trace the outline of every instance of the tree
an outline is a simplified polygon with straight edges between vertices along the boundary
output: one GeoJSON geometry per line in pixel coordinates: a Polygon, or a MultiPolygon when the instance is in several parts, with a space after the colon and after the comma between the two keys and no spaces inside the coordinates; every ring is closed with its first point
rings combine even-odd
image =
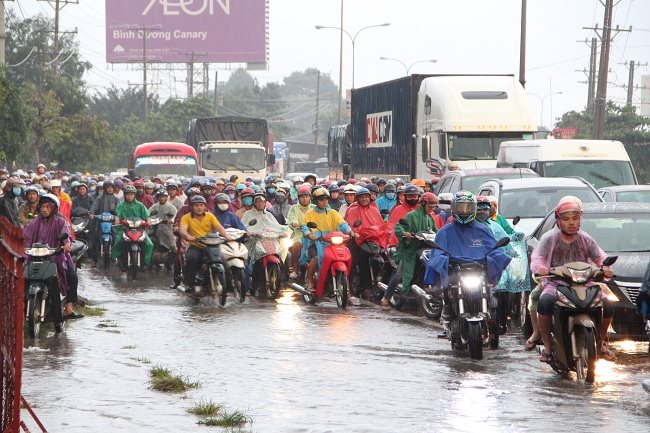
{"type": "MultiPolygon", "coordinates": [[[[91,98],[90,105],[90,109],[93,114],[108,121],[111,126],[118,126],[132,116],[141,117],[143,110],[143,88],[135,88],[119,89],[113,85],[107,90],[105,94],[97,93],[91,98]]],[[[160,110],[160,104],[158,95],[151,93],[148,98],[148,106],[151,114],[160,110]]]]}
{"type": "Polygon", "coordinates": [[[26,147],[30,134],[29,115],[20,91],[17,87],[11,84],[4,74],[4,70],[0,69],[0,141],[3,149],[0,156],[0,161],[15,161],[19,159],[22,150],[26,147]]]}

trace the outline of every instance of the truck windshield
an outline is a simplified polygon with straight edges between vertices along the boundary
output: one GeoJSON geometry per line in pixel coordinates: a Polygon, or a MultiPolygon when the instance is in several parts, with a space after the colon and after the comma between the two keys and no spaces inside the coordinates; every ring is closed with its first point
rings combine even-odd
{"type": "Polygon", "coordinates": [[[560,161],[549,161],[542,163],[542,176],[549,177],[580,176],[592,184],[596,189],[608,186],[636,184],[633,169],[629,161],[617,161],[607,160],[597,161],[591,160],[589,161],[564,160],[560,161]]]}
{"type": "Polygon", "coordinates": [[[265,153],[263,149],[239,148],[232,148],[207,148],[202,151],[202,166],[208,170],[218,170],[223,171],[234,170],[238,170],[243,172],[248,171],[257,171],[265,168],[265,153]]]}
{"type": "Polygon", "coordinates": [[[135,158],[135,172],[138,177],[151,177],[159,175],[171,175],[187,177],[196,176],[198,173],[197,162],[195,158],[190,156],[172,155],[148,155],[135,158]]]}
{"type": "Polygon", "coordinates": [[[448,134],[448,158],[455,161],[474,160],[496,160],[500,146],[503,141],[513,140],[532,139],[533,137],[532,133],[480,133],[471,132],[467,133],[448,134]]]}

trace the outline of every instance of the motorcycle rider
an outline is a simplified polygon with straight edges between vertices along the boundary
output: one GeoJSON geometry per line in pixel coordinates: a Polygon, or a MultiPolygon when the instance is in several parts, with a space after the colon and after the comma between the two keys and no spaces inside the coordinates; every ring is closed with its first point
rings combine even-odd
{"type": "Polygon", "coordinates": [[[234,213],[229,210],[230,199],[227,194],[222,193],[216,194],[215,200],[217,204],[217,209],[213,212],[219,222],[225,229],[231,228],[235,228],[246,231],[246,229],[242,222],[234,213]]]}
{"type": "Polygon", "coordinates": [[[329,201],[329,205],[333,210],[338,211],[341,207],[342,203],[339,197],[340,192],[340,188],[335,182],[329,185],[328,189],[330,196],[329,201]]]}
{"type": "Polygon", "coordinates": [[[274,205],[277,191],[277,187],[276,185],[271,178],[270,180],[269,178],[269,183],[266,183],[265,187],[266,195],[267,202],[268,202],[272,205],[274,205]]]}
{"type": "Polygon", "coordinates": [[[454,217],[454,222],[445,225],[437,232],[436,242],[442,249],[432,249],[430,259],[426,269],[424,281],[425,284],[439,284],[445,289],[444,294],[445,303],[442,314],[442,318],[449,318],[452,313],[448,292],[449,280],[448,271],[450,258],[462,262],[469,262],[482,261],[487,253],[487,264],[486,275],[488,284],[496,285],[503,271],[512,259],[499,248],[493,249],[497,242],[489,228],[475,220],[477,204],[475,196],[470,192],[461,190],[455,194],[451,204],[451,210],[454,217]]]}
{"type": "Polygon", "coordinates": [[[86,209],[84,216],[87,215],[92,206],[93,202],[89,194],[88,193],[88,189],[86,183],[80,183],[77,189],[77,195],[73,200],[72,207],[73,211],[78,208],[86,209]]]}
{"type": "Polygon", "coordinates": [[[95,218],[96,215],[100,215],[105,212],[115,215],[117,214],[117,207],[120,201],[114,193],[114,182],[110,179],[108,179],[103,182],[102,188],[104,192],[95,199],[90,209],[89,214],[90,221],[88,229],[89,251],[91,259],[96,263],[99,255],[99,244],[98,240],[101,234],[100,230],[101,228],[99,223],[95,218]]]}
{"type": "Polygon", "coordinates": [[[497,212],[498,205],[496,197],[492,196],[487,196],[491,203],[490,218],[491,220],[499,224],[505,231],[509,235],[513,234],[514,230],[512,226],[507,222],[507,219],[497,212]]]}
{"type": "Polygon", "coordinates": [[[203,181],[200,187],[201,193],[206,200],[206,211],[210,212],[214,212],[215,208],[215,204],[213,194],[213,187],[210,181],[203,181]]]}
{"type": "Polygon", "coordinates": [[[173,232],[173,226],[177,211],[176,207],[169,202],[169,193],[161,187],[156,194],[157,203],[153,205],[149,208],[150,217],[158,217],[162,219],[161,223],[156,226],[156,237],[160,245],[168,249],[170,253],[174,254],[176,251],[176,239],[173,232]]]}
{"type": "Polygon", "coordinates": [[[25,187],[25,182],[18,177],[10,177],[6,182],[3,188],[3,194],[0,198],[0,216],[3,216],[7,218],[11,224],[18,226],[20,224],[19,211],[21,196],[25,187]]]}
{"type": "Polygon", "coordinates": [[[296,204],[298,201],[298,192],[304,182],[304,179],[300,176],[295,176],[293,180],[293,185],[290,191],[290,195],[292,203],[296,204]]]}
{"type": "MultiPolygon", "coordinates": [[[[191,212],[191,204],[190,202],[191,198],[197,195],[201,195],[200,189],[193,187],[189,187],[185,192],[186,200],[184,205],[178,211],[174,220],[173,231],[175,235],[180,235],[180,222],[183,216],[191,212]]],[[[177,253],[176,259],[174,263],[173,274],[173,282],[170,288],[176,289],[181,282],[182,260],[181,254],[183,246],[183,240],[181,236],[178,236],[176,241],[177,253]]]]}
{"type": "Polygon", "coordinates": [[[210,233],[218,232],[221,236],[227,240],[231,240],[215,216],[211,213],[206,211],[206,200],[204,196],[200,194],[190,197],[191,212],[181,218],[179,231],[181,235],[190,245],[185,254],[186,262],[184,272],[185,283],[187,287],[193,287],[196,273],[201,265],[203,256],[206,247],[200,243],[196,242],[197,238],[202,237],[210,233]]]}
{"type": "MultiPolygon", "coordinates": [[[[133,218],[139,218],[145,221],[149,222],[149,212],[145,206],[136,199],[137,189],[132,185],[125,185],[123,189],[124,193],[124,201],[118,204],[116,212],[115,224],[118,224],[115,231],[116,233],[114,244],[111,253],[113,259],[121,257],[123,243],[122,236],[125,229],[120,223],[122,219],[133,218]]],[[[145,233],[144,248],[144,258],[145,266],[151,267],[154,246],[151,240],[145,233]]]]}
{"type": "MultiPolygon", "coordinates": [[[[74,312],[73,307],[77,300],[78,279],[70,253],[72,249],[70,224],[58,212],[59,198],[52,194],[45,194],[39,198],[38,216],[27,225],[23,232],[25,248],[29,248],[35,243],[44,243],[53,248],[62,246],[64,252],[50,257],[57,265],[59,291],[49,296],[59,296],[59,292],[66,297],[66,304],[61,318],[61,311],[54,308],[52,320],[58,323],[61,319],[66,320],[78,319],[84,316],[74,312]],[[67,238],[61,241],[59,236],[66,233],[67,238]]],[[[58,305],[57,301],[52,305],[58,305]]]]}
{"type": "Polygon", "coordinates": [[[224,188],[224,192],[229,196],[230,200],[230,208],[229,208],[231,212],[235,213],[242,208],[243,204],[241,200],[240,194],[244,187],[243,183],[241,190],[237,189],[234,184],[230,183],[224,188]]]}
{"type": "MultiPolygon", "coordinates": [[[[435,214],[435,210],[438,205],[438,198],[432,193],[426,193],[422,195],[420,206],[408,214],[403,218],[407,223],[405,226],[400,223],[396,224],[394,231],[397,238],[399,240],[394,258],[399,264],[399,270],[390,279],[387,290],[384,296],[381,300],[381,307],[385,310],[390,310],[390,305],[389,301],[401,280],[403,288],[410,288],[414,274],[416,264],[419,259],[417,252],[420,247],[420,241],[414,237],[415,234],[428,231],[437,232],[443,225],[442,221],[439,216],[435,214]]],[[[392,185],[387,185],[387,188],[392,185]]]]}
{"type": "Polygon", "coordinates": [[[273,205],[269,210],[277,220],[279,224],[283,225],[287,225],[286,219],[290,208],[291,207],[287,199],[287,195],[286,191],[282,188],[278,188],[275,193],[275,201],[273,205]]]}
{"type": "Polygon", "coordinates": [[[287,217],[287,224],[293,231],[292,244],[290,248],[291,256],[291,262],[292,270],[289,276],[292,279],[296,279],[301,255],[303,241],[303,237],[301,228],[303,224],[304,215],[313,208],[311,201],[311,189],[307,186],[302,186],[297,192],[297,203],[292,206],[289,211],[287,217]]]}
{"type": "Polygon", "coordinates": [[[419,206],[420,198],[420,194],[417,186],[409,184],[405,187],[404,194],[405,199],[403,203],[395,205],[389,215],[387,229],[389,233],[389,244],[397,244],[397,239],[394,230],[399,220],[414,210],[419,206]]]}
{"type": "Polygon", "coordinates": [[[344,202],[337,212],[344,218],[348,208],[355,202],[357,189],[353,184],[348,184],[345,188],[343,192],[345,203],[344,202]]]}
{"type": "MultiPolygon", "coordinates": [[[[530,268],[532,272],[541,275],[548,275],[550,268],[577,261],[588,263],[594,266],[601,267],[607,255],[599,246],[595,240],[585,232],[580,230],[583,208],[581,200],[573,196],[565,196],[559,200],[555,210],[556,227],[543,235],[531,256],[531,263],[530,268]]],[[[538,317],[540,332],[544,346],[540,359],[543,362],[550,362],[552,358],[551,330],[554,305],[557,299],[556,285],[551,279],[542,279],[540,284],[541,290],[541,295],[536,309],[538,317]]],[[[613,314],[612,308],[608,301],[604,298],[603,315],[598,336],[601,357],[612,360],[616,358],[605,344],[605,339],[613,314]]],[[[605,277],[610,279],[614,274],[609,267],[603,268],[605,277]]],[[[534,294],[531,292],[531,301],[534,294]]]]}
{"type": "MultiPolygon", "coordinates": [[[[332,210],[329,206],[329,192],[324,188],[318,188],[311,194],[316,206],[312,209],[305,213],[301,229],[303,234],[303,245],[301,259],[302,264],[307,262],[310,243],[315,243],[317,256],[317,260],[310,260],[307,267],[305,278],[307,290],[314,291],[312,278],[316,271],[321,266],[323,258],[325,245],[322,241],[319,241],[320,236],[325,235],[332,231],[339,231],[354,237],[358,236],[352,230],[349,225],[338,212],[332,210]],[[311,222],[316,223],[318,229],[312,229],[307,226],[311,222]]],[[[316,297],[322,297],[323,292],[316,292],[316,297]]],[[[354,303],[358,302],[358,299],[350,299],[354,303]]]]}
{"type": "Polygon", "coordinates": [[[169,179],[166,183],[166,189],[169,195],[168,201],[178,210],[184,205],[184,199],[178,194],[179,192],[178,185],[174,179],[169,179]]]}
{"type": "Polygon", "coordinates": [[[397,203],[396,188],[394,184],[387,184],[383,189],[383,194],[376,201],[377,206],[381,212],[383,210],[387,210],[390,212],[397,203]]]}
{"type": "Polygon", "coordinates": [[[242,205],[240,209],[235,212],[236,216],[241,220],[243,217],[244,213],[252,209],[253,209],[253,198],[256,192],[252,188],[246,187],[241,192],[240,198],[242,205]]]}
{"type": "Polygon", "coordinates": [[[383,196],[384,194],[385,188],[387,184],[387,183],[386,179],[382,178],[378,178],[376,182],[375,183],[377,186],[378,187],[380,196],[383,196]]]}
{"type": "Polygon", "coordinates": [[[30,185],[25,189],[23,194],[25,198],[25,202],[19,207],[19,218],[20,226],[24,228],[27,224],[33,220],[38,214],[38,210],[39,190],[36,186],[30,185]]]}

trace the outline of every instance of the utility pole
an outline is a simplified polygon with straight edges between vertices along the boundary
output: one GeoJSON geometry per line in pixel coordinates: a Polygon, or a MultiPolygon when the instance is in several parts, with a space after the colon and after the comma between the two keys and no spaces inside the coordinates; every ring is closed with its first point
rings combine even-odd
{"type": "Polygon", "coordinates": [[[147,71],[147,36],[146,31],[144,26],[142,30],[143,48],[143,92],[144,96],[143,107],[143,121],[147,122],[146,121],[148,116],[148,94],[147,71]]]}
{"type": "Polygon", "coordinates": [[[593,110],[595,96],[594,94],[595,90],[596,74],[597,52],[597,38],[593,37],[591,41],[591,49],[589,69],[588,82],[588,89],[587,108],[588,113],[593,110]]]}
{"type": "Polygon", "coordinates": [[[5,52],[6,35],[5,22],[5,14],[4,1],[0,0],[0,66],[2,66],[6,63],[5,52]]]}
{"type": "Polygon", "coordinates": [[[520,47],[520,59],[519,80],[522,86],[525,87],[526,80],[525,75],[525,65],[526,43],[526,18],[527,0],[522,0],[521,15],[520,47]]]}
{"type": "Polygon", "coordinates": [[[635,69],[641,66],[647,66],[649,63],[642,64],[636,60],[636,62],[632,60],[623,64],[629,68],[629,75],[627,89],[627,94],[626,105],[631,107],[632,103],[634,84],[634,79],[635,69]]]}
{"type": "Polygon", "coordinates": [[[314,135],[314,152],[313,154],[315,159],[317,154],[318,144],[319,122],[319,108],[320,86],[320,71],[317,71],[317,75],[316,98],[316,110],[315,114],[314,135]]]}
{"type": "MultiPolygon", "coordinates": [[[[59,50],[60,24],[60,12],[66,5],[71,4],[78,4],[80,0],[38,0],[41,1],[46,1],[54,10],[54,20],[53,43],[53,54],[54,60],[52,64],[54,73],[56,74],[58,70],[58,64],[56,61],[60,55],[59,50]]],[[[76,32],[63,32],[66,33],[77,33],[76,32]]]]}
{"type": "Polygon", "coordinates": [[[604,135],[606,115],[607,91],[607,85],[609,62],[610,48],[613,38],[622,31],[631,32],[632,28],[630,26],[629,30],[620,29],[618,25],[615,29],[612,29],[612,18],[613,14],[614,0],[599,0],[605,7],[602,33],[598,34],[598,28],[583,28],[594,30],[601,40],[601,48],[596,95],[594,102],[594,115],[592,131],[592,139],[602,139],[604,135]],[[612,30],[616,31],[612,37],[612,30]]]}

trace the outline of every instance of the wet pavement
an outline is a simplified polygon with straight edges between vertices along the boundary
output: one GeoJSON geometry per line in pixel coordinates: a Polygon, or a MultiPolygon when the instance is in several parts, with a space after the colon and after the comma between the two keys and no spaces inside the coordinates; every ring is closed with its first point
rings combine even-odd
{"type": "Polygon", "coordinates": [[[624,343],[616,345],[618,362],[599,361],[594,386],[560,378],[532,352],[526,352],[516,329],[501,338],[500,350],[485,350],[483,361],[474,361],[452,350],[448,341],[437,338],[438,330],[428,321],[397,312],[386,313],[374,306],[365,305],[340,311],[333,302],[308,307],[289,289],[276,301],[247,300],[242,306],[229,299],[225,308],[204,300],[197,304],[178,291],[168,289],[169,277],[165,272],[151,272],[134,284],[114,270],[110,275],[86,268],[80,270],[80,294],[108,311],[101,317],[88,317],[70,324],[63,335],[45,335],[33,341],[27,339],[24,357],[23,394],[50,432],[140,432],[225,431],[221,428],[196,425],[200,418],[185,412],[202,398],[245,412],[253,421],[241,431],[306,433],[311,432],[636,432],[648,431],[650,419],[650,394],[643,392],[640,382],[650,377],[647,343],[624,343]],[[165,394],[149,389],[149,369],[155,365],[170,367],[202,385],[182,394],[165,394]]]}

